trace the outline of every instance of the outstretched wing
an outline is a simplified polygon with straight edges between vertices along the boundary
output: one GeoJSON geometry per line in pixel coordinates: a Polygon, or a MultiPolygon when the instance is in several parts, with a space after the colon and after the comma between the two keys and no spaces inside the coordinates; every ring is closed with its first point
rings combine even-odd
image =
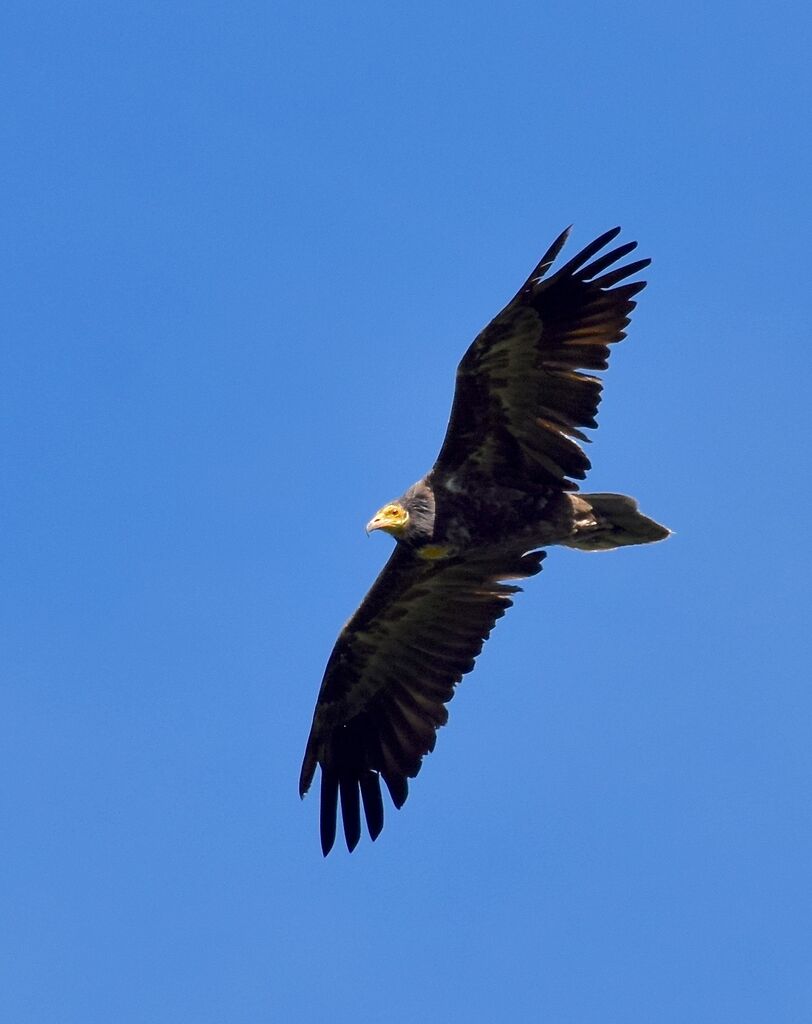
{"type": "Polygon", "coordinates": [[[360,808],[362,802],[371,839],[375,840],[383,827],[383,809],[379,777],[384,779],[396,808],[402,806],[408,794],[408,778],[417,776],[423,756],[434,748],[437,728],[447,721],[446,703],[452,698],[456,684],[471,668],[497,619],[503,615],[519,587],[500,581],[527,578],[539,572],[544,552],[487,551],[440,561],[422,561],[411,549],[399,544],[357,612],[342,630],[327,665],[306,750],[300,781],[300,795],[308,791],[317,765],[321,766],[321,842],[325,856],[332,847],[336,832],[337,805],[340,796],[345,837],[350,851],[356,846],[361,834],[360,808]]]}
{"type": "Polygon", "coordinates": [[[646,259],[615,267],[638,243],[628,242],[598,257],[599,252],[621,232],[618,227],[600,236],[550,277],[545,276],[567,239],[569,228],[557,238],[510,304],[475,338],[459,365],[449,426],[434,469],[435,474],[449,476],[465,465],[506,483],[578,489],[573,480],[583,479],[591,464],[575,440],[588,441],[581,428],[597,426],[595,417],[601,394],[601,379],[581,371],[606,369],[611,345],[624,337],[635,302],[632,298],[646,286],[642,281],[620,284],[651,263],[646,259]]]}

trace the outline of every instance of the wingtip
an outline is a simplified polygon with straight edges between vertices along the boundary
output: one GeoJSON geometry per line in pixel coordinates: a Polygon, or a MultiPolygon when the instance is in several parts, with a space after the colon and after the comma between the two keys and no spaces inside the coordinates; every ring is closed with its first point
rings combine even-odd
{"type": "Polygon", "coordinates": [[[342,775],[339,784],[341,814],[345,839],[348,851],[352,852],[358,844],[361,834],[360,809],[360,799],[357,779],[351,775],[342,775]]]}
{"type": "Polygon", "coordinates": [[[368,834],[374,842],[382,831],[384,823],[384,813],[382,797],[380,786],[380,777],[376,771],[362,773],[360,780],[361,794],[368,834]]]}
{"type": "Polygon", "coordinates": [[[566,243],[574,225],[570,224],[554,240],[540,260],[536,265],[523,286],[519,293],[520,294],[526,289],[530,288],[542,278],[543,278],[553,264],[566,243]]]}
{"type": "Polygon", "coordinates": [[[309,790],[313,781],[317,764],[317,759],[312,737],[308,741],[303,761],[299,779],[299,795],[302,800],[309,790]]]}
{"type": "Polygon", "coordinates": [[[337,827],[338,791],[338,779],[334,773],[322,767],[320,803],[320,838],[323,855],[326,857],[334,845],[337,827]]]}
{"type": "Polygon", "coordinates": [[[381,772],[393,803],[397,809],[401,809],[408,797],[408,780],[405,775],[398,773],[381,772]]]}
{"type": "Polygon", "coordinates": [[[300,774],[298,786],[298,793],[301,800],[303,800],[311,787],[313,776],[313,770],[311,770],[307,764],[304,764],[300,774]]]}

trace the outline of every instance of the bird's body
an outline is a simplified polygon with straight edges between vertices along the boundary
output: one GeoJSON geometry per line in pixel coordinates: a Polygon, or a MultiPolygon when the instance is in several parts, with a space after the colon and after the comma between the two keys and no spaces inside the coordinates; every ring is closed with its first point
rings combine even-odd
{"type": "Polygon", "coordinates": [[[469,476],[443,480],[432,472],[412,486],[398,501],[407,509],[418,496],[431,510],[420,530],[400,542],[413,549],[420,558],[433,560],[487,547],[530,548],[566,543],[585,528],[583,498],[568,492],[548,489],[537,493],[529,493],[517,487],[505,486],[483,478],[476,472],[469,476]]]}
{"type": "Polygon", "coordinates": [[[587,441],[583,427],[594,427],[601,381],[581,371],[606,369],[610,344],[621,339],[643,282],[618,284],[648,264],[648,259],[605,272],[636,246],[631,242],[592,260],[620,229],[602,235],[550,278],[544,276],[566,240],[567,231],[557,239],[518,294],[470,346],[458,368],[455,396],[446,437],[433,469],[399,498],[382,507],[366,528],[387,531],[397,539],[395,550],[359,609],[343,629],[327,665],[302,768],[300,791],[303,796],[321,765],[321,838],[325,855],[333,845],[339,799],[349,850],[359,840],[361,805],[373,840],[384,824],[380,782],[383,778],[396,806],[401,806],[424,755],[433,749],[437,728],[447,720],[446,704],[519,587],[507,582],[538,574],[546,547],[557,544],[584,550],[604,550],[663,539],[670,531],[640,514],[633,499],[617,494],[578,495],[575,480],[584,477],[590,464],[576,440],[587,441]]]}

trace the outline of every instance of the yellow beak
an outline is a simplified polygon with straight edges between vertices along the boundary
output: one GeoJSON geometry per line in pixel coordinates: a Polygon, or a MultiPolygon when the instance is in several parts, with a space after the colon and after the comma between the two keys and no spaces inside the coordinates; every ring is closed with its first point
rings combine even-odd
{"type": "Polygon", "coordinates": [[[367,523],[365,528],[367,535],[376,530],[385,528],[387,524],[385,518],[380,513],[376,513],[376,515],[367,523]]]}
{"type": "Polygon", "coordinates": [[[408,512],[396,503],[391,503],[378,510],[366,526],[367,535],[376,530],[382,530],[395,536],[401,533],[408,520],[408,512]]]}

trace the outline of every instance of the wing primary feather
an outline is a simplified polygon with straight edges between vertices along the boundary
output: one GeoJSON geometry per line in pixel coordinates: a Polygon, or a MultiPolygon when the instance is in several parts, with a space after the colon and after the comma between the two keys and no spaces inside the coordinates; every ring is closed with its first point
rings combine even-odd
{"type": "Polygon", "coordinates": [[[605,290],[610,288],[615,284],[626,278],[631,276],[650,265],[651,261],[649,258],[639,260],[610,272],[598,278],[593,279],[592,283],[605,290]]]}
{"type": "Polygon", "coordinates": [[[326,857],[334,845],[336,834],[338,791],[338,779],[334,772],[322,765],[322,772],[320,798],[320,832],[322,853],[326,857]]]}
{"type": "Polygon", "coordinates": [[[613,289],[609,294],[615,296],[624,300],[624,311],[630,312],[636,307],[637,303],[631,299],[647,286],[647,281],[638,281],[613,289]]]}
{"type": "Polygon", "coordinates": [[[299,781],[299,795],[302,800],[309,789],[312,782],[317,765],[317,758],[312,740],[309,740],[307,746],[299,781]]]}
{"type": "Polygon", "coordinates": [[[370,837],[374,842],[382,831],[384,820],[384,812],[382,796],[380,786],[380,777],[378,773],[370,770],[362,773],[360,780],[360,786],[362,799],[367,827],[370,837]]]}
{"type": "Polygon", "coordinates": [[[390,794],[390,796],[396,808],[400,809],[405,802],[408,796],[408,781],[405,775],[395,774],[387,772],[381,772],[382,776],[390,794]]]}
{"type": "Polygon", "coordinates": [[[424,752],[432,752],[436,739],[436,727],[408,697],[403,692],[392,692],[388,704],[388,713],[401,733],[405,735],[414,746],[424,748],[424,752]]]}
{"type": "Polygon", "coordinates": [[[346,774],[342,774],[339,782],[342,816],[345,838],[348,850],[352,852],[359,842],[361,833],[359,791],[359,782],[356,773],[350,769],[346,774]]]}
{"type": "Polygon", "coordinates": [[[622,229],[618,226],[602,234],[561,267],[555,276],[557,278],[571,276],[585,264],[620,233],[622,229]]]}
{"type": "Polygon", "coordinates": [[[614,249],[595,260],[582,270],[581,276],[586,280],[596,277],[603,270],[623,258],[637,248],[638,244],[636,241],[631,241],[614,249]]]}
{"type": "Polygon", "coordinates": [[[521,292],[533,283],[544,276],[549,268],[553,263],[568,239],[572,229],[572,224],[561,232],[559,236],[555,239],[531,273],[520,291],[521,292]]]}
{"type": "Polygon", "coordinates": [[[390,762],[396,765],[399,772],[406,776],[414,777],[418,772],[422,755],[418,753],[419,743],[403,729],[402,723],[391,714],[388,708],[382,708],[377,717],[377,727],[379,731],[382,749],[388,756],[390,762]]]}

